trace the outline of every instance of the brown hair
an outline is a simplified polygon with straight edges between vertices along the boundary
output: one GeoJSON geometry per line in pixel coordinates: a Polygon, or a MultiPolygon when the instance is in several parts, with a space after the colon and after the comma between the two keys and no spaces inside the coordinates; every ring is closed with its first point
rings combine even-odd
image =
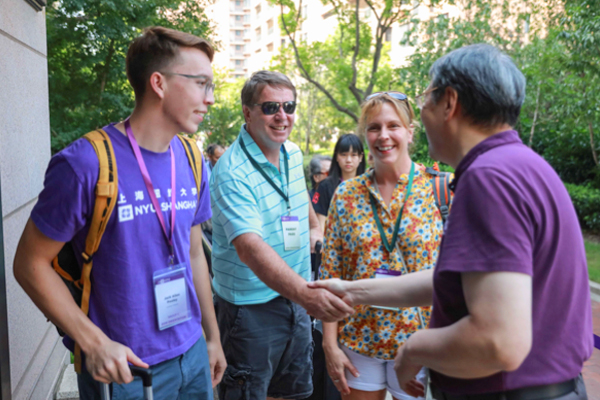
{"type": "Polygon", "coordinates": [[[137,99],[141,99],[145,92],[146,84],[153,73],[162,69],[179,56],[179,47],[190,47],[195,48],[205,53],[212,63],[214,52],[214,46],[207,40],[191,34],[158,26],[145,28],[142,35],[135,39],[129,47],[126,59],[126,70],[128,79],[135,93],[137,99]]]}
{"type": "Polygon", "coordinates": [[[393,108],[406,129],[410,129],[410,124],[414,125],[418,124],[414,121],[415,115],[413,110],[408,100],[399,100],[392,97],[387,94],[383,93],[364,102],[361,106],[361,113],[358,124],[358,133],[362,138],[366,138],[366,127],[368,118],[374,114],[379,113],[384,103],[389,103],[393,108]]]}
{"type": "Polygon", "coordinates": [[[284,87],[290,89],[293,93],[295,102],[296,98],[296,88],[287,76],[280,72],[263,70],[255,72],[245,83],[241,93],[241,99],[242,105],[250,106],[254,104],[260,96],[265,86],[280,87],[284,87]]]}

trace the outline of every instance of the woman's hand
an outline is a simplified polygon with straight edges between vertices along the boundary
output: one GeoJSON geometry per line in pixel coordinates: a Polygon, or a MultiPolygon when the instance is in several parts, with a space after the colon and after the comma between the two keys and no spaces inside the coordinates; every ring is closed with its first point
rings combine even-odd
{"type": "Polygon", "coordinates": [[[326,361],[326,367],[329,375],[338,391],[344,395],[350,394],[350,389],[347,382],[345,374],[345,369],[348,369],[349,372],[357,378],[359,375],[358,371],[354,366],[344,352],[336,345],[328,346],[324,345],[324,349],[326,361]]]}

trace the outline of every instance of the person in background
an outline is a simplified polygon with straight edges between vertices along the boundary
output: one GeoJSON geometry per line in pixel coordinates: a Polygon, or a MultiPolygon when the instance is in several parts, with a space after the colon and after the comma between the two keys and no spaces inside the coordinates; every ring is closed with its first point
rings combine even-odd
{"type": "Polygon", "coordinates": [[[315,194],[311,197],[314,209],[318,217],[321,228],[324,230],[325,226],[325,222],[328,212],[330,203],[336,189],[341,182],[352,178],[365,172],[365,163],[363,146],[359,137],[354,134],[344,134],[338,140],[335,146],[333,157],[329,171],[328,177],[320,183],[315,194]]]}
{"type": "Polygon", "coordinates": [[[509,56],[493,46],[478,44],[454,50],[436,61],[431,68],[429,87],[417,98],[432,157],[455,168],[454,200],[435,269],[393,278],[380,283],[368,279],[351,282],[336,280],[315,282],[314,287],[327,287],[350,303],[400,307],[433,305],[430,328],[412,335],[398,351],[395,369],[400,385],[413,396],[424,394],[424,387],[413,379],[423,366],[430,369],[432,396],[438,400],[504,400],[528,399],[582,400],[588,397],[581,372],[593,349],[592,311],[585,250],[581,230],[574,207],[561,179],[547,162],[523,143],[514,129],[525,97],[526,79],[509,56]]]}
{"type": "Polygon", "coordinates": [[[219,159],[224,153],[226,149],[222,146],[218,144],[211,144],[207,146],[206,153],[206,157],[209,163],[209,167],[211,172],[219,159]]]}
{"type": "MultiPolygon", "coordinates": [[[[424,166],[412,161],[409,152],[413,139],[414,113],[405,94],[397,92],[379,92],[367,97],[362,106],[358,132],[365,137],[373,158],[373,169],[352,179],[344,180],[338,187],[333,197],[327,218],[320,279],[339,278],[349,281],[368,278],[376,285],[389,277],[414,274],[420,271],[434,269],[443,232],[442,216],[435,202],[431,182],[433,177],[424,166]]],[[[394,358],[409,337],[416,332],[427,328],[430,315],[430,307],[398,308],[383,308],[366,305],[356,307],[354,314],[340,322],[323,323],[323,343],[329,374],[338,389],[348,400],[382,400],[388,390],[396,400],[411,400],[410,396],[400,388],[393,369],[394,358]]],[[[342,148],[360,150],[355,143],[358,138],[352,134],[352,148],[349,144],[342,148]]],[[[423,383],[426,375],[421,370],[416,377],[423,383]]],[[[342,171],[351,169],[342,165],[342,171]]],[[[346,142],[343,136],[339,142],[346,142]]]]}
{"type": "Polygon", "coordinates": [[[309,174],[311,182],[312,188],[309,192],[309,197],[311,200],[320,183],[327,178],[331,164],[331,157],[323,155],[315,155],[311,160],[309,164],[309,174]]]}

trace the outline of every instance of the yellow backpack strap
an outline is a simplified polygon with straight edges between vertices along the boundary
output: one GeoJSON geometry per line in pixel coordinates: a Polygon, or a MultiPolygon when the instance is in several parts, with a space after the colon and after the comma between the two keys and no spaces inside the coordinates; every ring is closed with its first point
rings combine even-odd
{"type": "MultiPolygon", "coordinates": [[[[87,315],[89,310],[89,302],[91,290],[91,283],[90,278],[94,255],[98,249],[109,219],[117,202],[118,190],[118,181],[116,160],[109,136],[102,130],[96,130],[83,136],[92,144],[99,161],[99,173],[95,191],[95,204],[90,228],[86,239],[85,250],[82,255],[84,259],[80,283],[83,289],[81,306],[81,310],[87,315]]],[[[75,368],[77,372],[81,373],[81,348],[75,343],[75,368]]]]}
{"type": "Polygon", "coordinates": [[[177,134],[178,137],[182,143],[189,161],[191,167],[193,171],[197,189],[198,200],[200,199],[200,195],[202,175],[203,161],[201,153],[199,148],[197,144],[191,139],[187,137],[182,134],[177,134]]]}

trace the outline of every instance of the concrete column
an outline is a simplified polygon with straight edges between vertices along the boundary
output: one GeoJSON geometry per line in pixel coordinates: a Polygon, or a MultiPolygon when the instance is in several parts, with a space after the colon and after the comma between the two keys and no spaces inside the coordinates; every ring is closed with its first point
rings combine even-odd
{"type": "Polygon", "coordinates": [[[49,399],[67,354],[59,339],[54,328],[34,305],[13,278],[12,264],[19,238],[43,184],[44,173],[50,158],[50,137],[45,13],[37,10],[24,0],[1,0],[0,5],[0,174],[4,245],[11,398],[16,399],[49,399]]]}

